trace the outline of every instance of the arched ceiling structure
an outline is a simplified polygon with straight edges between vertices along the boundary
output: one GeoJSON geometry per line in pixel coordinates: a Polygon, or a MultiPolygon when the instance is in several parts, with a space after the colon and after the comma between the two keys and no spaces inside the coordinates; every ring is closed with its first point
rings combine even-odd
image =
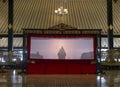
{"type": "MultiPolygon", "coordinates": [[[[107,28],[108,30],[107,21],[107,0],[14,0],[14,23],[13,28],[14,34],[23,34],[22,28],[42,29],[46,29],[52,26],[59,25],[57,24],[63,23],[67,25],[69,25],[79,29],[102,29],[102,33],[103,35],[107,35],[107,28]],[[63,16],[59,16],[55,14],[54,10],[60,7],[60,6],[64,6],[63,7],[68,9],[68,14],[63,16]]],[[[8,3],[7,1],[3,3],[2,0],[0,0],[0,34],[7,34],[8,32],[8,3]]],[[[113,1],[113,23],[114,35],[120,35],[120,0],[116,0],[118,1],[116,2],[113,1]]],[[[105,43],[107,43],[105,39],[105,43]]],[[[114,41],[117,42],[118,44],[118,41],[114,41]]]]}
{"type": "MultiPolygon", "coordinates": [[[[64,23],[65,24],[70,25],[79,29],[102,29],[102,34],[107,34],[107,28],[108,30],[107,21],[107,8],[106,2],[108,0],[14,0],[14,24],[13,26],[15,35],[16,34],[21,34],[22,32],[22,28],[31,28],[46,29],[52,26],[56,25],[60,23],[64,23]],[[63,7],[68,9],[68,14],[63,16],[59,16],[54,13],[54,10],[61,6],[63,6],[63,7]]],[[[5,34],[6,34],[8,30],[7,29],[8,6],[7,0],[4,4],[1,0],[0,5],[0,33],[5,34]]],[[[119,0],[115,3],[113,3],[113,20],[114,30],[114,34],[119,34],[120,32],[120,9],[120,2],[119,0]]]]}

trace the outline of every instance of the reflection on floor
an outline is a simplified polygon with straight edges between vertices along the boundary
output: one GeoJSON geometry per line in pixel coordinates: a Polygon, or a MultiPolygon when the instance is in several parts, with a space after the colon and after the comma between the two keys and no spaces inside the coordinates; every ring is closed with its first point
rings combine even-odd
{"type": "Polygon", "coordinates": [[[6,73],[0,73],[0,87],[120,87],[120,71],[106,71],[105,70],[106,74],[100,75],[87,75],[89,74],[83,75],[56,75],[58,74],[54,75],[19,75],[17,72],[19,71],[14,70],[6,73]]]}

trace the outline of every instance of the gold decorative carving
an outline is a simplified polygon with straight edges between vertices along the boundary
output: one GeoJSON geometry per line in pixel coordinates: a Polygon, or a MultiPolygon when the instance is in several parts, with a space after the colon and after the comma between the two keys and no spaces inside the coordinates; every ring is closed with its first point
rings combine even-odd
{"type": "Polygon", "coordinates": [[[113,29],[113,25],[111,23],[109,26],[110,31],[111,30],[113,29]]]}
{"type": "Polygon", "coordinates": [[[11,29],[12,28],[12,24],[9,24],[8,27],[8,29],[11,29]]]}

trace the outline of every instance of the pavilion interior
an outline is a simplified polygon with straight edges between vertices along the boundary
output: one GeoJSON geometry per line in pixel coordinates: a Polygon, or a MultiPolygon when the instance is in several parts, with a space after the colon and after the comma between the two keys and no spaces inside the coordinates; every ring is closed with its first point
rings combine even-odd
{"type": "MultiPolygon", "coordinates": [[[[13,31],[14,36],[13,41],[14,53],[17,58],[18,56],[18,60],[22,61],[23,57],[22,53],[23,51],[23,29],[47,29],[50,27],[57,25],[61,23],[72,26],[78,29],[102,29],[101,45],[103,54],[104,56],[104,54],[108,48],[108,40],[107,36],[108,34],[107,15],[107,0],[14,0],[14,6],[13,31]],[[67,9],[68,9],[68,14],[62,16],[55,14],[55,10],[59,8],[61,6],[62,6],[67,9]]],[[[5,61],[4,57],[7,55],[8,39],[8,1],[6,0],[0,0],[0,51],[3,55],[1,57],[0,61],[3,62],[5,61]]],[[[113,0],[113,35],[114,33],[113,42],[114,40],[113,46],[115,49],[119,49],[120,47],[120,13],[120,0],[119,0],[116,2],[113,0]]],[[[103,55],[103,62],[105,58],[103,55]]],[[[16,61],[16,59],[13,59],[13,61],[16,61]]]]}

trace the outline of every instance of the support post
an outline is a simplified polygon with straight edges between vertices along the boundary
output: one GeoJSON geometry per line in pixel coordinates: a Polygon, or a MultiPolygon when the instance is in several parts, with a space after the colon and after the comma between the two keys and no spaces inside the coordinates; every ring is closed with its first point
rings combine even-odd
{"type": "Polygon", "coordinates": [[[112,0],[107,0],[107,17],[108,31],[108,48],[109,50],[113,49],[113,17],[112,4],[112,0]]]}
{"type": "MultiPolygon", "coordinates": [[[[11,55],[12,55],[12,51],[13,51],[13,9],[14,7],[13,7],[14,2],[13,2],[14,0],[8,0],[8,56],[10,56],[10,59],[12,57],[11,55]]],[[[11,60],[11,59],[10,60],[11,60]]]]}
{"type": "Polygon", "coordinates": [[[28,59],[27,50],[27,36],[25,34],[23,37],[23,55],[22,68],[22,73],[26,73],[27,65],[28,61],[27,57],[28,59]]]}

